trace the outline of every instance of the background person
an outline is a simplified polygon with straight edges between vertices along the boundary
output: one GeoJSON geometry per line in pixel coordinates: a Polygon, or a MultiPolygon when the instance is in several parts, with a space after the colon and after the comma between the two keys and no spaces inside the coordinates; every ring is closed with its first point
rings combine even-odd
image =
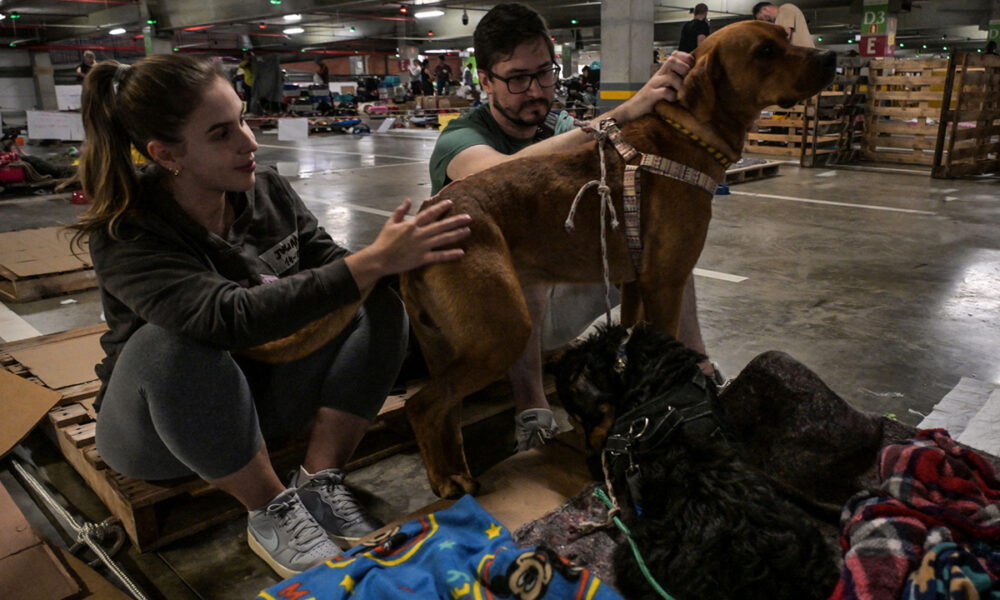
{"type": "Polygon", "coordinates": [[[796,46],[814,48],[815,44],[809,31],[806,19],[801,10],[793,4],[787,3],[777,6],[769,2],[759,2],[752,9],[752,14],[756,20],[766,21],[784,27],[791,43],[796,46]]]}
{"type": "Polygon", "coordinates": [[[693,10],[693,19],[685,24],[682,29],[678,49],[680,51],[689,53],[694,51],[707,37],[710,33],[710,28],[707,19],[708,9],[707,5],[703,3],[698,3],[693,10]]]}
{"type": "Polygon", "coordinates": [[[154,481],[195,474],[238,499],[248,510],[248,544],[284,578],[340,552],[331,540],[346,546],[382,525],[364,511],[345,484],[343,469],[382,404],[398,372],[405,351],[407,321],[400,298],[379,280],[386,275],[461,256],[462,250],[434,250],[467,236],[468,215],[437,220],[450,203],[404,222],[410,202],[400,204],[371,245],[353,254],[333,242],[285,179],[253,162],[257,143],[242,114],[242,103],[214,63],[179,54],[147,57],[131,67],[107,61],[95,66],[83,84],[82,115],[87,140],[81,162],[81,182],[92,204],[73,228],[87,235],[109,330],[100,340],[107,356],[95,369],[102,383],[97,399],[96,444],[107,465],[126,476],[154,481]],[[292,334],[328,312],[357,302],[368,295],[345,329],[324,347],[299,360],[271,366],[240,356],[238,351],[292,334]],[[298,433],[312,423],[305,459],[286,485],[272,469],[265,441],[298,433]],[[129,153],[133,145],[153,163],[139,174],[129,153]]]}
{"type": "Polygon", "coordinates": [[[90,50],[84,51],[82,60],[76,69],[77,76],[77,80],[82,82],[88,73],[96,63],[96,57],[94,52],[90,50]]]}
{"type": "Polygon", "coordinates": [[[451,77],[451,67],[447,63],[444,55],[439,55],[439,61],[434,70],[434,74],[437,87],[436,92],[439,96],[447,94],[447,86],[451,77]]]}

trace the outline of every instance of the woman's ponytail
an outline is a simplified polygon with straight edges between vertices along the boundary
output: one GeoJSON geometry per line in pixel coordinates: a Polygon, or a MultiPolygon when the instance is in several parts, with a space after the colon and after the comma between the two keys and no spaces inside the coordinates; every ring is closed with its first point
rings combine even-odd
{"type": "Polygon", "coordinates": [[[118,93],[128,75],[129,66],[112,61],[105,61],[94,66],[85,78],[81,99],[85,141],[81,154],[79,169],[83,190],[91,202],[90,207],[73,227],[77,231],[74,241],[81,235],[104,227],[112,238],[116,238],[116,223],[131,206],[136,192],[137,178],[131,154],[132,142],[127,131],[118,117],[118,93]]]}

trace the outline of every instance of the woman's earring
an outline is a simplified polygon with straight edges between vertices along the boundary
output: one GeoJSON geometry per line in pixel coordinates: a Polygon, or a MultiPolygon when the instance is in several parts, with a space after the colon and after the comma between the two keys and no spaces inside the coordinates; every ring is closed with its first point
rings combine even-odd
{"type": "Polygon", "coordinates": [[[172,169],[170,171],[174,177],[179,176],[180,172],[180,170],[176,168],[172,169]]]}

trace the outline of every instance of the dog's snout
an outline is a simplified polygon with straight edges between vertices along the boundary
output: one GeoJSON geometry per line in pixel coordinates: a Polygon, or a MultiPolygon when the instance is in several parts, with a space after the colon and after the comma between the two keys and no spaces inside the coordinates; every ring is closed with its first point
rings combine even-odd
{"type": "Polygon", "coordinates": [[[830,50],[822,52],[819,58],[821,66],[824,70],[831,69],[835,69],[836,65],[836,53],[830,50]]]}
{"type": "Polygon", "coordinates": [[[832,81],[836,71],[837,60],[836,53],[827,49],[826,51],[820,52],[816,57],[816,62],[819,70],[822,74],[824,85],[832,81]]]}

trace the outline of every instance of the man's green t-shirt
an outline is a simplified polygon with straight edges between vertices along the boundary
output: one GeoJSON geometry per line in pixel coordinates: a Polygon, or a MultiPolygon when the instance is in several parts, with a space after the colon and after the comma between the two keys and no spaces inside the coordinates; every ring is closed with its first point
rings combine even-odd
{"type": "MultiPolygon", "coordinates": [[[[488,104],[483,104],[474,110],[451,121],[441,133],[434,147],[429,164],[432,186],[432,195],[437,193],[451,181],[447,174],[447,168],[453,158],[462,151],[472,146],[486,145],[503,154],[513,154],[534,143],[535,139],[520,139],[512,137],[503,131],[492,115],[488,104]]],[[[555,128],[556,135],[573,128],[573,117],[567,112],[562,110],[555,128]]]]}

